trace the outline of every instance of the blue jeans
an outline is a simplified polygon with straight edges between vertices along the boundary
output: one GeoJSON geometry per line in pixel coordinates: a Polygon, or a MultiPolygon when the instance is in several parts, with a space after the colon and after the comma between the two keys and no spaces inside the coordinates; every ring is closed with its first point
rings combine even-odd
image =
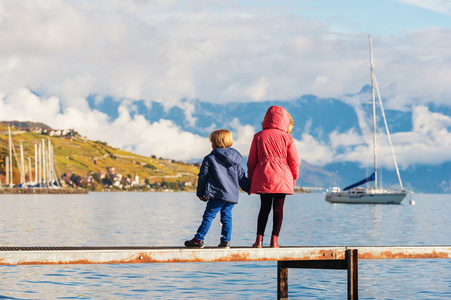
{"type": "Polygon", "coordinates": [[[203,241],[211,226],[213,220],[216,216],[220,210],[221,224],[222,222],[221,237],[221,242],[230,242],[232,229],[232,208],[234,207],[234,203],[228,202],[222,200],[210,199],[207,203],[202,222],[194,238],[203,241]]]}

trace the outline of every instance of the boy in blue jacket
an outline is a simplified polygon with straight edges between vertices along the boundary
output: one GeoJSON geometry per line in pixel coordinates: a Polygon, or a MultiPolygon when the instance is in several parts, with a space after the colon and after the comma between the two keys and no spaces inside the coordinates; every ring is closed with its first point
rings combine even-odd
{"type": "Polygon", "coordinates": [[[225,129],[214,130],[210,135],[210,140],[212,144],[213,151],[204,158],[199,172],[196,196],[203,201],[208,201],[203,216],[202,222],[194,238],[185,242],[185,246],[189,248],[204,248],[204,242],[203,241],[210,228],[213,220],[220,210],[221,223],[222,223],[220,248],[229,248],[232,228],[232,209],[234,204],[238,203],[239,193],[239,187],[249,193],[250,188],[250,184],[241,165],[242,157],[238,151],[232,148],[233,140],[231,133],[225,129]]]}

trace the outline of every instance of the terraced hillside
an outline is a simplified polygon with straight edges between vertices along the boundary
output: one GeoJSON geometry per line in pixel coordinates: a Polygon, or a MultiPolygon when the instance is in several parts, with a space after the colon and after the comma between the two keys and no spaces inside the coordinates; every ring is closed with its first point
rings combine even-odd
{"type": "MultiPolygon", "coordinates": [[[[93,141],[80,137],[76,132],[71,131],[59,136],[49,136],[54,133],[49,129],[41,130],[39,124],[22,122],[21,127],[11,126],[12,139],[16,155],[13,154],[14,178],[14,183],[18,184],[20,180],[20,174],[16,160],[21,161],[20,154],[20,143],[22,143],[26,170],[26,181],[30,181],[30,173],[33,181],[35,154],[35,144],[46,143],[50,140],[53,147],[57,171],[62,179],[74,187],[79,186],[94,190],[102,190],[111,188],[122,189],[152,189],[159,190],[163,189],[190,190],[195,187],[198,171],[198,165],[189,164],[156,157],[148,157],[135,154],[112,147],[102,141],[93,141]],[[32,172],[28,172],[30,164],[32,172]]],[[[5,185],[6,179],[5,158],[9,155],[8,134],[8,124],[0,122],[0,182],[5,185]]]]}

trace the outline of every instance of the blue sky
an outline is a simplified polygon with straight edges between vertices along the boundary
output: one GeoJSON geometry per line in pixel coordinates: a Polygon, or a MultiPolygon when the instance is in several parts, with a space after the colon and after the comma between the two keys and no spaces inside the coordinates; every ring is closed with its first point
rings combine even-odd
{"type": "Polygon", "coordinates": [[[334,31],[345,32],[360,32],[371,33],[375,35],[402,35],[408,31],[419,30],[430,27],[436,27],[451,28],[451,4],[447,1],[411,1],[385,0],[371,1],[347,0],[343,1],[325,0],[305,0],[303,1],[240,1],[244,8],[248,7],[253,10],[260,8],[265,7],[279,11],[296,15],[302,18],[306,18],[321,22],[334,31]]]}
{"type": "Polygon", "coordinates": [[[320,0],[318,1],[300,1],[313,8],[301,14],[326,24],[333,30],[344,32],[359,32],[371,33],[374,35],[402,35],[406,32],[424,29],[431,27],[436,27],[451,28],[451,4],[444,1],[417,1],[422,2],[437,3],[437,6],[431,5],[429,9],[421,6],[415,5],[414,1],[399,1],[389,0],[367,1],[352,0],[342,1],[330,1],[320,0]],[[432,7],[438,7],[433,11],[432,7]]]}
{"type": "MultiPolygon", "coordinates": [[[[403,140],[405,151],[426,140],[428,149],[451,149],[450,121],[448,116],[435,117],[434,123],[429,122],[432,113],[423,109],[429,103],[449,106],[451,97],[451,2],[445,0],[313,1],[168,0],[164,1],[129,0],[82,0],[74,1],[52,0],[0,0],[0,120],[26,120],[44,122],[55,128],[72,128],[94,140],[104,140],[114,146],[125,149],[146,149],[146,153],[177,159],[201,158],[209,146],[207,138],[185,132],[168,120],[151,123],[138,116],[129,116],[135,100],[162,102],[166,107],[181,106],[191,124],[195,125],[193,99],[221,103],[296,99],[305,94],[342,98],[353,106],[357,100],[343,96],[356,93],[365,85],[370,83],[368,34],[372,34],[376,76],[387,108],[413,112],[415,116],[413,127],[420,131],[407,133],[403,140]],[[86,99],[94,94],[99,102],[106,96],[121,102],[118,120],[111,120],[101,111],[91,110],[86,99]],[[191,152],[180,153],[177,148],[182,141],[191,152]],[[436,139],[430,136],[434,129],[446,134],[436,139]],[[131,128],[138,134],[127,139],[131,128]],[[165,146],[154,150],[157,144],[165,146]]],[[[234,125],[236,138],[244,153],[256,129],[240,126],[238,119],[234,125]]],[[[335,145],[309,144],[318,146],[324,156],[330,156],[335,145]]],[[[295,137],[301,145],[308,142],[302,137],[295,137]]],[[[311,161],[322,161],[312,156],[311,161]]]]}

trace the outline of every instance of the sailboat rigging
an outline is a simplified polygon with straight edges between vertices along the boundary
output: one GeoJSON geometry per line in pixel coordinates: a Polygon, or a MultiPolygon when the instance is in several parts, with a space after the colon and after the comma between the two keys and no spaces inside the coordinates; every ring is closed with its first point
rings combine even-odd
{"type": "Polygon", "coordinates": [[[400,204],[407,194],[403,187],[389,131],[376,78],[374,72],[373,62],[372,43],[371,35],[369,35],[370,61],[372,95],[373,134],[373,149],[374,171],[370,176],[358,182],[347,187],[342,190],[338,187],[334,187],[331,192],[326,194],[326,201],[337,203],[358,203],[381,204],[400,204]],[[388,191],[382,188],[382,184],[379,188],[378,179],[377,144],[376,131],[376,103],[375,98],[376,90],[378,96],[381,113],[383,118],[388,139],[400,187],[400,191],[388,191]],[[371,181],[374,181],[374,188],[358,189],[353,189],[371,181]]]}

